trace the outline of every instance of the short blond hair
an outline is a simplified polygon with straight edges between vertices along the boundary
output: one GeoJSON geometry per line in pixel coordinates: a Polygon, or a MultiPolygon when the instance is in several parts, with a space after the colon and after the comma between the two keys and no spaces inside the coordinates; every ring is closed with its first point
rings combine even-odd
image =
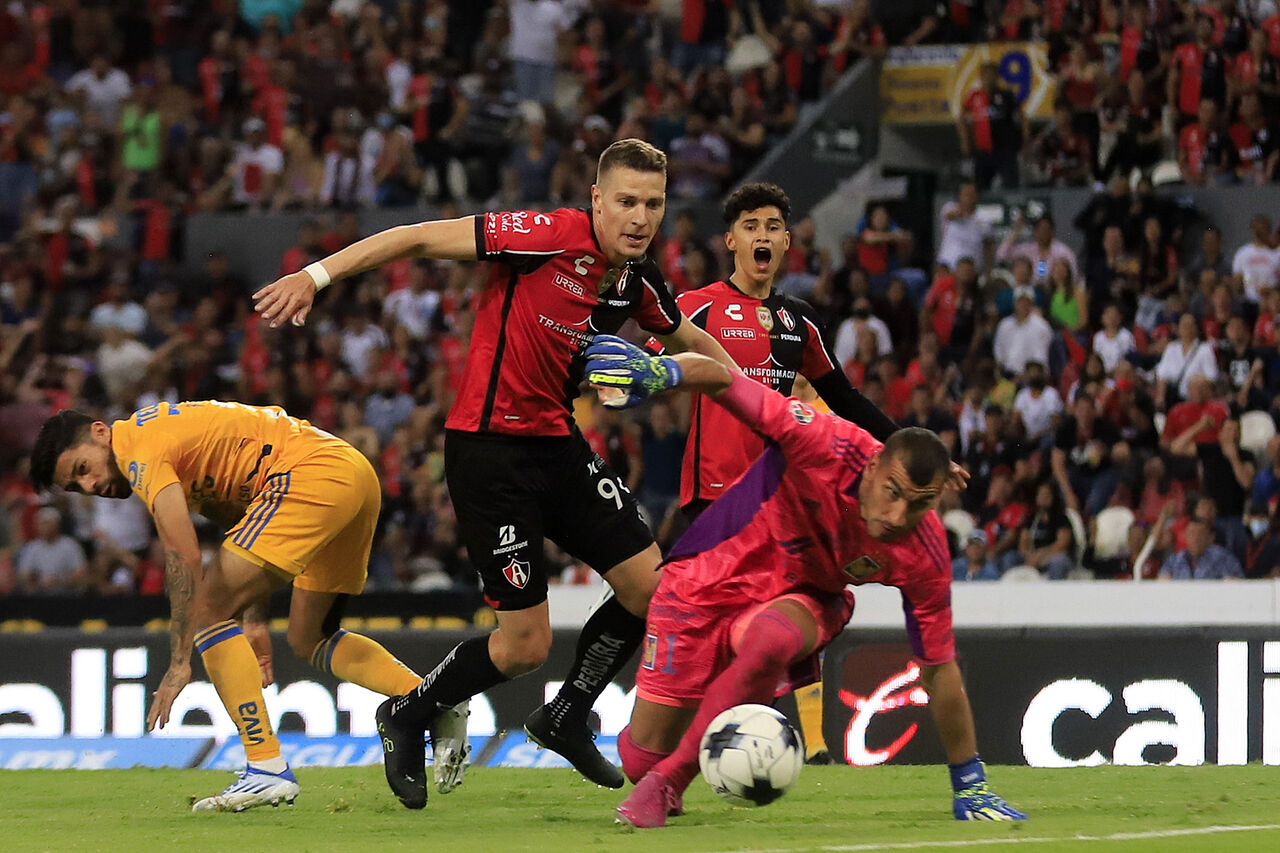
{"type": "Polygon", "coordinates": [[[616,168],[626,168],[638,171],[666,174],[667,156],[659,148],[643,140],[635,138],[629,138],[615,141],[602,152],[598,162],[596,181],[598,184],[606,173],[616,168]]]}

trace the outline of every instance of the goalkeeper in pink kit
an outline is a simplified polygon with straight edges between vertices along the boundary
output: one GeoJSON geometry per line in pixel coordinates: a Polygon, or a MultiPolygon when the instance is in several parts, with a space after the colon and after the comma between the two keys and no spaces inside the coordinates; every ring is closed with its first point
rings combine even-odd
{"type": "Polygon", "coordinates": [[[977,750],[975,727],[955,654],[950,605],[950,561],[944,529],[934,509],[949,478],[950,458],[936,434],[919,428],[900,430],[882,444],[860,427],[780,394],[706,357],[688,354],[655,358],[618,337],[597,336],[588,351],[587,377],[616,408],[635,405],[654,392],[676,387],[703,392],[767,440],[765,452],[731,488],[698,518],[672,550],[649,608],[635,710],[617,745],[625,773],[637,786],[617,809],[620,819],[641,828],[664,826],[669,815],[681,813],[681,795],[698,772],[697,757],[702,731],[719,712],[743,702],[769,703],[795,686],[816,680],[817,653],[841,631],[853,612],[854,596],[848,584],[881,583],[901,590],[907,629],[949,763],[956,819],[1012,820],[1026,817],[988,789],[977,750]]]}

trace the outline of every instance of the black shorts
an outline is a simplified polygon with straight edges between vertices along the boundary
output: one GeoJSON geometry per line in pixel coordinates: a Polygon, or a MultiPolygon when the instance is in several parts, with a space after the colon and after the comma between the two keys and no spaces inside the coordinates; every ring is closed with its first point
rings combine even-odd
{"type": "Polygon", "coordinates": [[[540,604],[547,598],[548,572],[543,544],[544,536],[601,574],[649,547],[654,540],[635,499],[614,472],[578,433],[562,437],[518,437],[447,430],[445,440],[445,475],[457,519],[458,534],[481,578],[486,601],[497,610],[520,610],[540,604]]]}

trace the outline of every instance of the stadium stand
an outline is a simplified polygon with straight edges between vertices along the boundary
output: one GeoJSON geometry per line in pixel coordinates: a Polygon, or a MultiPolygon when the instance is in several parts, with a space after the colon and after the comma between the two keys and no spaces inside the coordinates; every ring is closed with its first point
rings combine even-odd
{"type": "MultiPolygon", "coordinates": [[[[25,456],[44,417],[71,405],[110,420],[162,399],[226,398],[280,406],[350,440],[374,462],[386,492],[369,588],[449,595],[441,615],[471,618],[476,590],[442,478],[442,422],[457,387],[482,269],[453,263],[403,262],[334,287],[304,329],[268,330],[254,318],[234,245],[190,259],[188,243],[207,245],[218,214],[240,217],[271,233],[298,232],[277,242],[278,274],[289,273],[368,234],[375,216],[415,218],[586,203],[595,156],[616,137],[643,136],[671,153],[673,196],[714,203],[815,110],[844,74],[898,46],[1031,39],[1044,43],[1057,111],[1049,124],[1010,117],[999,169],[963,162],[953,173],[975,175],[923,230],[903,228],[871,207],[839,259],[819,245],[799,210],[785,289],[810,299],[848,346],[845,369],[868,396],[901,415],[917,385],[958,427],[956,455],[975,475],[968,492],[947,497],[948,528],[985,530],[990,557],[1004,568],[1023,564],[1007,543],[1052,521],[1034,508],[1036,487],[1055,482],[1072,520],[1074,556],[1099,577],[1140,577],[1177,547],[1163,529],[1185,523],[1191,499],[1146,512],[1154,496],[1207,494],[1216,504],[1215,536],[1254,577],[1280,573],[1253,553],[1270,531],[1280,496],[1280,444],[1273,440],[1280,379],[1280,248],[1266,208],[1249,229],[1217,230],[1150,180],[1154,169],[1194,186],[1274,185],[1280,153],[1280,45],[1275,4],[1157,4],[1154,18],[1146,3],[952,4],[953,15],[907,15],[918,4],[682,2],[675,17],[650,4],[598,0],[471,2],[108,3],[10,3],[0,14],[0,595],[122,601],[164,593],[152,535],[99,499],[35,495],[27,481],[25,456]],[[1028,215],[1026,242],[1003,245],[986,212],[1016,185],[1090,188],[1095,194],[1073,223],[1028,215]],[[39,530],[58,514],[56,535],[84,551],[84,570],[56,568],[39,530]],[[1037,328],[1008,359],[994,357],[1025,296],[1037,328]],[[1041,353],[1045,393],[1027,386],[1031,348],[1041,353]],[[1132,510],[1138,520],[1122,544],[1112,509],[1132,510]],[[987,491],[998,470],[1010,493],[993,505],[987,491]],[[891,337],[887,350],[867,340],[882,329],[891,337]],[[1221,72],[1208,73],[1205,56],[1222,57],[1221,72]],[[1108,536],[1088,542],[1093,520],[1108,536]]],[[[673,213],[656,254],[673,288],[695,287],[728,273],[717,229],[673,213]]],[[[593,577],[567,555],[555,554],[567,585],[593,577]]],[[[115,611],[144,622],[160,612],[133,604],[115,611]]],[[[58,609],[33,605],[11,612],[41,620],[58,609]]],[[[987,95],[1013,90],[997,76],[987,95]]],[[[678,431],[688,408],[674,400],[678,431]]],[[[102,614],[88,606],[73,621],[102,614]]]]}

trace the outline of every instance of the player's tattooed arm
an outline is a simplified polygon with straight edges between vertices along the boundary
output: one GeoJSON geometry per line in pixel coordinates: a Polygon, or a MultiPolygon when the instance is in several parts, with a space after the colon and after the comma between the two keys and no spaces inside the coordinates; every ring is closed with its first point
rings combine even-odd
{"type": "Polygon", "coordinates": [[[171,706],[190,679],[192,646],[203,593],[203,574],[201,554],[182,488],[178,483],[163,488],[154,501],[153,514],[159,535],[166,554],[166,586],[171,608],[170,627],[171,655],[169,667],[154,697],[147,719],[148,731],[167,723],[171,706]]]}

